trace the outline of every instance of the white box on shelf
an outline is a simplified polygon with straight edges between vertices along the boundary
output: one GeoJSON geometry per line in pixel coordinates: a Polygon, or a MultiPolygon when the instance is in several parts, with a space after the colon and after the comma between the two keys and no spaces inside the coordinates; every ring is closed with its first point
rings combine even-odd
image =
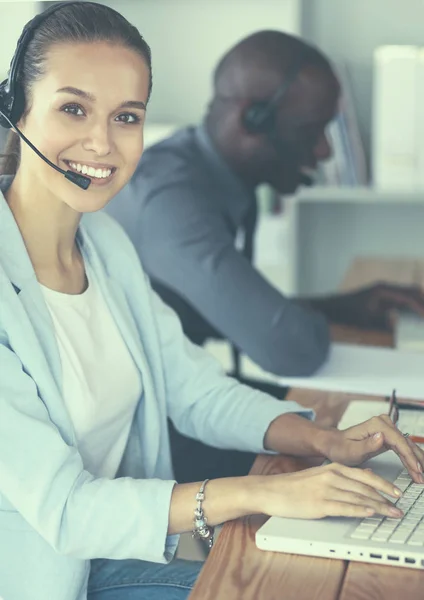
{"type": "Polygon", "coordinates": [[[417,105],[416,128],[417,165],[417,171],[416,175],[417,185],[420,189],[424,189],[424,111],[422,107],[424,106],[424,48],[421,48],[419,53],[418,60],[417,92],[417,105]]]}
{"type": "Polygon", "coordinates": [[[418,104],[418,81],[420,48],[416,46],[380,46],[374,53],[373,125],[372,154],[373,181],[376,186],[384,188],[413,189],[417,187],[417,165],[418,159],[416,127],[420,108],[418,104]]]}

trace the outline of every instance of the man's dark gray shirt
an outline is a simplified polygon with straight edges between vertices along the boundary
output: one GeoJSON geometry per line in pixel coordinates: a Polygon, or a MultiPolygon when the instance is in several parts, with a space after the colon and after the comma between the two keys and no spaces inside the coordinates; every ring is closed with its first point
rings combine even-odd
{"type": "Polygon", "coordinates": [[[185,128],[146,150],[130,182],[111,202],[106,209],[126,230],[133,242],[156,291],[179,314],[185,333],[198,344],[210,337],[224,337],[264,369],[280,375],[296,376],[312,374],[324,361],[329,349],[329,328],[323,316],[281,295],[251,264],[252,241],[256,215],[256,197],[232,172],[214,148],[204,126],[185,128]],[[236,249],[235,240],[239,230],[245,230],[245,252],[236,249]]]}

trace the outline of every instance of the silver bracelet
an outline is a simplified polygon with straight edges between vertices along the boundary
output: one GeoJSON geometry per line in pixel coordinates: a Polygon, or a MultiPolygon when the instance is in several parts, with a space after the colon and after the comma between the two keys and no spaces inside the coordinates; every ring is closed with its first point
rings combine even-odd
{"type": "Polygon", "coordinates": [[[204,491],[209,479],[206,479],[202,484],[198,493],[197,493],[195,498],[197,503],[197,507],[194,511],[194,522],[193,520],[194,528],[192,534],[193,538],[201,539],[205,541],[209,549],[211,549],[213,545],[214,528],[207,525],[207,519],[204,514],[202,506],[203,500],[205,499],[205,495],[204,491]]]}

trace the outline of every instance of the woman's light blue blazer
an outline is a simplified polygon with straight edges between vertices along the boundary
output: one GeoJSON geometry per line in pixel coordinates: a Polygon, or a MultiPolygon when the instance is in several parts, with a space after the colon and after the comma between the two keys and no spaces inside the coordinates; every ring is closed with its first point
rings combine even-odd
{"type": "Polygon", "coordinates": [[[178,317],[153,294],[133,246],[117,223],[104,213],[85,214],[81,219],[77,240],[84,259],[95,270],[100,288],[141,375],[143,386],[124,457],[115,480],[97,478],[85,470],[77,445],[72,423],[63,401],[60,357],[52,321],[18,227],[3,194],[12,181],[13,176],[1,176],[0,182],[0,596],[5,600],[85,600],[91,558],[138,559],[160,562],[172,560],[179,536],[167,536],[169,506],[174,482],[167,430],[167,415],[183,434],[202,440],[214,446],[259,452],[263,451],[263,438],[270,422],[284,412],[296,412],[313,419],[313,412],[291,402],[281,402],[244,386],[225,376],[219,364],[205,351],[189,342],[183,335],[178,317]]]}

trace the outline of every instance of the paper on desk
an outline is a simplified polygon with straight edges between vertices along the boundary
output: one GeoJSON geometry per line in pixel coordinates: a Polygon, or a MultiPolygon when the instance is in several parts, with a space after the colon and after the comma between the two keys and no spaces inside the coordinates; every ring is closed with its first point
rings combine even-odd
{"type": "Polygon", "coordinates": [[[304,378],[290,377],[279,378],[280,384],[296,387],[384,396],[391,395],[392,389],[396,389],[398,397],[424,400],[424,353],[385,348],[333,343],[331,349],[329,359],[325,365],[313,376],[304,378]]]}

